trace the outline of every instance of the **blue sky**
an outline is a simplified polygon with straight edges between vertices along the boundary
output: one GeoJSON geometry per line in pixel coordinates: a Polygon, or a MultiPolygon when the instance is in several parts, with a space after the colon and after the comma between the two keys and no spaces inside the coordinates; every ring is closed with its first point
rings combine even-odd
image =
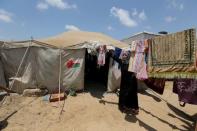
{"type": "Polygon", "coordinates": [[[85,31],[100,32],[106,34],[119,40],[141,31],[158,32],[162,30],[170,32],[175,32],[183,30],[191,27],[196,28],[197,26],[197,0],[0,0],[0,39],[11,40],[19,40],[28,39],[32,36],[35,38],[41,38],[51,36],[70,30],[80,30],[85,31]]]}

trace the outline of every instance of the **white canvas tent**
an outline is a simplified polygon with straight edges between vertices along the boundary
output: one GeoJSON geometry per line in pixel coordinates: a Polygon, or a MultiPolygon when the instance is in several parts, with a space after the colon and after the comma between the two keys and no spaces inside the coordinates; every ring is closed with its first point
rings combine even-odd
{"type": "Polygon", "coordinates": [[[90,32],[74,31],[66,32],[57,36],[43,39],[35,40],[7,42],[1,42],[0,45],[1,49],[0,56],[1,59],[0,64],[0,76],[1,74],[0,84],[4,86],[6,82],[13,90],[21,94],[23,90],[27,88],[41,88],[46,87],[50,92],[60,87],[63,89],[68,88],[74,88],[77,90],[82,90],[84,87],[84,79],[85,57],[85,52],[86,48],[90,48],[96,44],[100,44],[107,45],[107,48],[114,47],[127,48],[127,45],[119,41],[107,36],[100,33],[90,32]],[[71,60],[74,62],[72,67],[68,67],[66,63],[71,60]]]}

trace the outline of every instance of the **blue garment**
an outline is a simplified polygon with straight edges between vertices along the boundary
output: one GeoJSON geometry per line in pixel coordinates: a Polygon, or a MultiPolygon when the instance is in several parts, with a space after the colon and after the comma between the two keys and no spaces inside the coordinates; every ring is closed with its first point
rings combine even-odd
{"type": "Polygon", "coordinates": [[[145,53],[145,63],[148,64],[148,53],[145,53]]]}
{"type": "MultiPolygon", "coordinates": [[[[114,56],[118,58],[119,58],[120,55],[122,51],[122,49],[115,47],[114,56]]],[[[114,65],[114,61],[113,59],[112,65],[114,65]]],[[[120,64],[119,67],[117,68],[120,68],[120,64]]]]}
{"type": "Polygon", "coordinates": [[[122,49],[115,47],[115,52],[114,53],[115,57],[119,58],[120,55],[122,51],[122,49]]]}

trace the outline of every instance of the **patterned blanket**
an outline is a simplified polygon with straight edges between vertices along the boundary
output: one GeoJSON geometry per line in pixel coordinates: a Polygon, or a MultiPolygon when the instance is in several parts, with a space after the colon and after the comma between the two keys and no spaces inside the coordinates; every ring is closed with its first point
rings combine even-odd
{"type": "Polygon", "coordinates": [[[197,71],[195,67],[196,65],[196,57],[195,53],[197,48],[196,37],[196,30],[194,29],[188,29],[190,30],[185,30],[181,32],[176,33],[163,36],[159,36],[152,39],[149,44],[149,58],[148,67],[149,77],[164,78],[197,78],[197,71]]]}

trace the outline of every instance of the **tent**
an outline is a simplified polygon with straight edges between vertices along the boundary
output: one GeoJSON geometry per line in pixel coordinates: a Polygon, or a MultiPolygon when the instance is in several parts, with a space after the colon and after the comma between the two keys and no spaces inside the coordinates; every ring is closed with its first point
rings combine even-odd
{"type": "Polygon", "coordinates": [[[22,93],[24,89],[29,88],[47,88],[51,92],[60,87],[64,90],[65,89],[73,88],[76,90],[80,90],[84,89],[84,81],[85,61],[85,57],[86,49],[93,49],[97,46],[102,45],[107,45],[107,48],[110,49],[114,47],[125,48],[129,46],[121,42],[103,34],[99,33],[92,32],[74,31],[69,31],[71,32],[66,32],[59,35],[47,38],[35,40],[19,41],[10,41],[12,42],[4,41],[0,42],[1,49],[0,56],[0,84],[4,86],[8,86],[18,93],[22,93]]]}

